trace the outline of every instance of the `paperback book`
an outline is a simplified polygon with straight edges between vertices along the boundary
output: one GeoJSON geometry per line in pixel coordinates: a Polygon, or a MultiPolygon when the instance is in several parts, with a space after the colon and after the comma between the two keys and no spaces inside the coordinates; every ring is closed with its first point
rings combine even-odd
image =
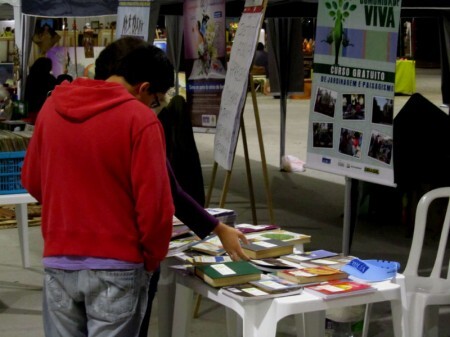
{"type": "Polygon", "coordinates": [[[169,248],[168,252],[166,256],[169,257],[177,255],[190,249],[191,246],[197,243],[198,243],[199,239],[197,236],[192,236],[188,237],[169,241],[169,248]]]}
{"type": "Polygon", "coordinates": [[[250,300],[262,300],[270,298],[298,295],[302,292],[302,288],[296,289],[284,289],[277,292],[270,293],[260,289],[249,283],[248,283],[225,287],[221,290],[223,294],[233,298],[241,301],[250,300]]]}
{"type": "Polygon", "coordinates": [[[248,240],[253,241],[269,240],[271,239],[278,240],[294,244],[301,244],[310,243],[311,239],[311,236],[303,234],[293,232],[281,229],[272,230],[271,231],[248,234],[246,236],[248,240]]]}
{"type": "Polygon", "coordinates": [[[178,254],[174,255],[174,257],[180,260],[184,263],[195,265],[200,265],[218,263],[230,262],[232,261],[231,257],[227,256],[217,256],[203,255],[199,255],[199,253],[191,250],[187,250],[189,251],[182,252],[178,254]]]}
{"type": "Polygon", "coordinates": [[[312,250],[314,251],[310,251],[302,253],[295,254],[291,254],[284,256],[283,255],[283,259],[288,260],[294,262],[301,262],[319,259],[322,259],[335,256],[339,255],[337,253],[325,250],[312,250]]]}
{"type": "Polygon", "coordinates": [[[221,208],[206,208],[205,210],[211,215],[213,216],[223,223],[228,225],[234,227],[236,223],[236,212],[233,210],[221,208]]]}
{"type": "Polygon", "coordinates": [[[314,264],[327,265],[334,268],[339,269],[356,257],[350,256],[337,255],[337,256],[326,258],[316,259],[310,262],[314,262],[314,264]]]}
{"type": "Polygon", "coordinates": [[[262,259],[254,259],[250,260],[250,262],[257,266],[260,269],[264,271],[271,272],[281,269],[284,269],[297,268],[301,266],[299,265],[286,260],[284,260],[281,258],[264,258],[262,259]]]}
{"type": "Polygon", "coordinates": [[[213,256],[197,255],[199,256],[194,256],[191,258],[194,265],[214,264],[217,263],[231,262],[232,261],[231,257],[227,255],[225,256],[213,256]]]}
{"type": "Polygon", "coordinates": [[[178,238],[186,237],[188,236],[192,236],[192,234],[191,230],[188,226],[184,225],[174,225],[172,229],[172,233],[171,238],[172,240],[178,238]]]}
{"type": "Polygon", "coordinates": [[[203,241],[200,242],[190,247],[193,250],[195,250],[209,255],[218,256],[222,255],[226,253],[224,248],[223,247],[218,245],[211,242],[203,241]]]}
{"type": "Polygon", "coordinates": [[[260,241],[256,240],[252,241],[248,244],[243,244],[241,245],[244,252],[252,259],[260,259],[264,258],[277,257],[283,255],[290,254],[293,252],[294,246],[292,243],[287,243],[280,240],[269,239],[260,241]]]}
{"type": "Polygon", "coordinates": [[[201,265],[195,266],[195,275],[196,275],[208,284],[214,287],[221,287],[239,284],[261,279],[261,271],[247,261],[233,261],[223,263],[207,265],[201,265]]]}
{"type": "Polygon", "coordinates": [[[329,281],[322,284],[312,285],[304,287],[304,291],[323,298],[327,300],[327,299],[331,299],[349,296],[364,294],[376,291],[377,290],[368,283],[358,282],[350,280],[339,280],[337,281],[329,281]]]}
{"type": "Polygon", "coordinates": [[[304,284],[317,283],[331,280],[335,280],[347,278],[348,274],[332,267],[318,265],[313,267],[306,267],[291,269],[282,270],[277,272],[277,276],[300,284],[304,284]]]}
{"type": "Polygon", "coordinates": [[[263,274],[260,280],[255,281],[251,281],[248,283],[268,293],[277,293],[284,292],[288,290],[292,291],[296,290],[300,290],[304,287],[298,284],[279,277],[273,274],[263,274]]]}
{"type": "Polygon", "coordinates": [[[241,224],[237,224],[235,227],[245,234],[258,232],[271,230],[278,229],[279,229],[279,226],[271,224],[263,225],[242,224],[241,224]]]}

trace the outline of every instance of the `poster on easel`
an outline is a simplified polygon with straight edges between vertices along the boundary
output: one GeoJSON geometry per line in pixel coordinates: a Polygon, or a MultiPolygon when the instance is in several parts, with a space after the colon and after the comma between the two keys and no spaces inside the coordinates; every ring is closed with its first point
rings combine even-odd
{"type": "Polygon", "coordinates": [[[149,32],[150,11],[152,0],[136,1],[124,0],[120,0],[118,4],[117,16],[116,33],[115,39],[118,39],[122,37],[129,36],[136,37],[148,42],[149,32]]]}
{"type": "Polygon", "coordinates": [[[399,0],[374,1],[338,0],[319,1],[314,59],[314,71],[311,97],[307,154],[307,167],[348,177],[394,187],[393,168],[393,132],[395,72],[401,3],[399,0]]]}
{"type": "Polygon", "coordinates": [[[186,89],[188,110],[191,116],[192,124],[196,131],[201,132],[200,128],[208,129],[216,127],[219,112],[221,96],[225,80],[226,70],[225,17],[225,0],[185,0],[183,7],[184,16],[183,20],[184,28],[186,79],[186,89]]]}
{"type": "Polygon", "coordinates": [[[240,120],[247,92],[248,84],[249,71],[253,61],[259,34],[264,16],[266,2],[262,0],[246,0],[244,10],[239,22],[233,43],[222,95],[214,142],[214,159],[216,163],[226,170],[230,171],[232,167],[240,126],[240,120]]]}

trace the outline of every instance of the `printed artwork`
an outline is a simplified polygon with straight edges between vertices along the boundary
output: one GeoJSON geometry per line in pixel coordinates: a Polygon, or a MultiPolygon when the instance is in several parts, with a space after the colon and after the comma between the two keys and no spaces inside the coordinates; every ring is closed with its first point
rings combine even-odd
{"type": "Polygon", "coordinates": [[[400,20],[401,1],[319,0],[314,60],[314,72],[310,110],[310,123],[308,139],[307,166],[357,179],[393,186],[393,127],[395,75],[397,42],[400,20]]]}

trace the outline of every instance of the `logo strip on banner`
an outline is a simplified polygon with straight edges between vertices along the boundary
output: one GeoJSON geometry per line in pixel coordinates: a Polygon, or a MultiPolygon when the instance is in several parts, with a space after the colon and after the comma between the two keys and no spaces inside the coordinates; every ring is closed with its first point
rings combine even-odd
{"type": "Polygon", "coordinates": [[[250,13],[259,13],[263,11],[263,6],[253,6],[249,7],[245,7],[243,13],[249,14],[250,13]]]}

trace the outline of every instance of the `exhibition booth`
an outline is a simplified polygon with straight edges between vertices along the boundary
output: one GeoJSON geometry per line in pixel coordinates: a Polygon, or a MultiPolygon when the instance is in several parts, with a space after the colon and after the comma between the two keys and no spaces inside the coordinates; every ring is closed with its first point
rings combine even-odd
{"type": "MultiPolygon", "coordinates": [[[[320,165],[331,165],[332,137],[340,141],[336,154],[340,160],[336,164],[337,170],[359,170],[358,174],[372,175],[387,168],[391,171],[392,135],[382,135],[381,130],[387,134],[393,124],[392,97],[382,96],[378,93],[340,92],[334,87],[326,88],[324,83],[336,84],[333,77],[326,73],[324,65],[332,53],[329,45],[322,47],[321,67],[315,68],[313,61],[316,35],[305,38],[298,36],[297,40],[282,40],[281,47],[300,41],[298,50],[294,51],[303,57],[299,60],[302,84],[296,87],[298,83],[290,84],[287,74],[295,72],[278,60],[279,76],[280,110],[285,114],[286,107],[282,105],[289,92],[299,91],[302,99],[313,96],[309,140],[318,141],[310,147],[319,153],[316,157],[320,165]],[[345,122],[361,128],[365,116],[365,108],[370,104],[374,105],[380,115],[364,122],[375,124],[379,131],[361,132],[344,126],[345,122]],[[362,158],[363,149],[367,152],[365,165],[355,166],[353,162],[362,158]],[[333,124],[342,115],[338,131],[333,132],[333,124]],[[313,84],[314,76],[321,77],[322,87],[313,84]],[[352,141],[344,144],[344,134],[352,141]],[[330,54],[325,56],[325,47],[330,54]]],[[[394,335],[409,337],[404,318],[405,300],[404,277],[398,273],[396,278],[387,277],[376,285],[373,293],[329,301],[307,293],[293,296],[267,299],[259,303],[228,297],[220,290],[213,289],[193,276],[171,268],[174,258],[166,260],[162,267],[159,297],[160,336],[185,336],[190,319],[187,314],[192,305],[193,293],[197,293],[227,307],[228,330],[231,336],[239,331],[245,336],[275,336],[277,322],[288,315],[295,315],[299,335],[303,332],[310,336],[324,333],[323,321],[327,310],[358,305],[365,305],[367,321],[372,303],[388,301],[392,308],[394,335]]],[[[62,0],[52,2],[35,0],[14,4],[20,9],[18,37],[15,41],[22,47],[16,55],[20,60],[10,59],[9,42],[4,63],[13,65],[12,76],[20,67],[23,82],[29,66],[40,56],[45,55],[53,60],[53,75],[67,73],[75,77],[93,77],[95,60],[103,48],[115,39],[115,13],[118,1],[96,2],[92,7],[86,8],[83,1],[73,1],[73,6],[69,9],[62,0]],[[59,36],[44,53],[41,45],[33,41],[33,36],[47,24],[59,36]]],[[[378,62],[387,64],[385,73],[390,77],[379,85],[388,86],[394,81],[395,93],[409,95],[415,94],[415,60],[399,57],[388,52],[382,55],[370,55],[378,62]]],[[[287,37],[286,32],[295,31],[295,22],[275,19],[282,9],[283,13],[302,8],[314,18],[317,1],[269,1],[266,16],[271,23],[272,37],[287,37]]],[[[29,249],[26,205],[36,200],[26,193],[7,193],[0,203],[15,204],[23,268],[28,268],[30,264],[28,255],[29,249]]],[[[182,5],[179,1],[157,1],[159,14],[179,18],[182,5]]],[[[155,43],[165,49],[171,41],[164,31],[157,31],[155,21],[152,30],[156,37],[155,43]]],[[[230,11],[242,12],[242,1],[227,1],[230,11]]],[[[289,52],[279,50],[274,56],[289,59],[289,52]]],[[[360,87],[373,84],[360,76],[360,87]]],[[[343,252],[348,255],[349,242],[344,243],[343,252]]],[[[394,34],[386,34],[386,45],[394,34]]],[[[382,177],[376,183],[385,183],[389,180],[382,177]]],[[[240,75],[237,67],[233,69],[236,78],[240,75]]],[[[281,48],[273,40],[273,48],[281,48]]],[[[351,193],[346,186],[346,198],[351,193]]],[[[360,56],[361,68],[365,57],[360,56]]],[[[351,216],[347,207],[345,217],[351,216]]],[[[344,50],[350,53],[360,51],[344,50]]],[[[180,57],[181,49],[175,57],[180,57]]],[[[377,41],[377,37],[369,41],[377,41]]]]}

